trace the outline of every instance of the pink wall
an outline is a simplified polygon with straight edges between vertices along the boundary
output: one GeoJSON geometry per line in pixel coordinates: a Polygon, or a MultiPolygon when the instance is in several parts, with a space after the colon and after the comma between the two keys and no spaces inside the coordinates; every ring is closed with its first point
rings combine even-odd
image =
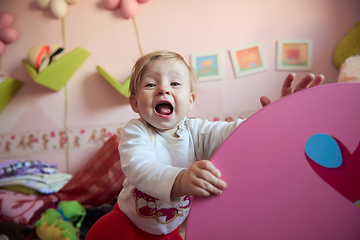
{"type": "MultiPolygon", "coordinates": [[[[332,63],[332,56],[335,46],[345,33],[359,21],[360,2],[356,0],[305,0],[297,1],[275,0],[238,1],[234,0],[153,0],[140,5],[136,18],[142,47],[145,53],[159,49],[166,49],[180,52],[190,63],[190,54],[216,50],[223,53],[224,79],[200,83],[195,108],[188,116],[205,117],[260,109],[259,97],[265,95],[274,100],[279,99],[281,83],[288,72],[275,70],[276,56],[276,40],[281,39],[301,39],[308,38],[313,40],[313,74],[325,74],[325,83],[335,83],[339,73],[332,63]],[[269,66],[267,71],[236,79],[230,60],[229,49],[254,42],[262,42],[269,66]]],[[[126,123],[130,119],[138,116],[131,111],[126,99],[113,89],[97,72],[95,68],[100,65],[121,83],[130,75],[132,66],[140,54],[133,20],[123,19],[118,10],[110,11],[104,8],[101,0],[84,0],[69,7],[65,20],[65,31],[66,47],[68,51],[81,46],[91,53],[89,57],[67,84],[69,105],[67,122],[70,128],[126,123]]],[[[25,82],[22,87],[0,115],[0,134],[20,133],[64,128],[65,116],[65,89],[55,92],[33,82],[24,69],[21,63],[30,47],[37,44],[63,44],[62,40],[61,21],[53,17],[49,11],[40,10],[34,0],[0,0],[0,11],[7,11],[15,14],[15,21],[12,26],[19,32],[19,40],[7,46],[1,60],[2,69],[11,77],[25,82]]],[[[31,151],[29,155],[15,156],[21,159],[36,159],[59,164],[59,169],[65,171],[66,154],[64,150],[49,153],[31,151]]],[[[70,151],[71,173],[75,172],[86,162],[97,148],[93,148],[85,151],[70,151]]],[[[0,151],[0,162],[15,157],[0,151]]],[[[302,78],[307,72],[296,72],[298,79],[302,78]]]]}

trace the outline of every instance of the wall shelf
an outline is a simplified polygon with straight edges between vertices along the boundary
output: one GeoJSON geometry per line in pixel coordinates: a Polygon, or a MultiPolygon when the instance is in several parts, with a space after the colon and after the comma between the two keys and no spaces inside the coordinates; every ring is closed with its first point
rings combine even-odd
{"type": "Polygon", "coordinates": [[[99,66],[97,66],[96,69],[103,77],[108,82],[121,94],[127,98],[130,96],[129,90],[130,78],[130,77],[122,84],[120,83],[107,72],[102,68],[99,66]]]}
{"type": "Polygon", "coordinates": [[[2,111],[10,101],[12,98],[17,92],[23,84],[23,82],[17,80],[12,78],[8,78],[1,82],[0,85],[0,114],[2,111]]]}
{"type": "Polygon", "coordinates": [[[25,69],[33,80],[37,83],[56,91],[60,91],[71,77],[83,63],[87,58],[91,54],[83,48],[79,47],[65,54],[60,58],[53,62],[47,67],[42,71],[38,73],[36,68],[29,64],[25,58],[22,62],[25,69]]]}

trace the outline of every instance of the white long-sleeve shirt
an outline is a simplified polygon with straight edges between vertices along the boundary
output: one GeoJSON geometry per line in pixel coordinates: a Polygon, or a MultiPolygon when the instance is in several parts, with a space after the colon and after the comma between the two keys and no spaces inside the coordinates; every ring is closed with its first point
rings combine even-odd
{"type": "Polygon", "coordinates": [[[119,147],[121,166],[126,178],[123,185],[124,186],[119,195],[118,202],[119,207],[124,214],[138,227],[143,230],[154,235],[167,234],[175,230],[187,217],[193,197],[189,196],[184,196],[177,199],[171,199],[170,194],[175,180],[180,171],[187,168],[196,161],[205,159],[209,160],[221,144],[242,121],[240,119],[234,122],[211,122],[198,119],[190,119],[186,118],[180,125],[177,132],[178,138],[175,138],[155,130],[142,119],[133,119],[126,125],[122,131],[119,147]]]}

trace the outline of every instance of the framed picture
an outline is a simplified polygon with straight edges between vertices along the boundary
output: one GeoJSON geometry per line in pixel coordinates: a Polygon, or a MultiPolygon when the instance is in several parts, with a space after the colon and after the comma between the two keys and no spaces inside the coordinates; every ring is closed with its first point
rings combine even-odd
{"type": "Polygon", "coordinates": [[[222,79],[223,77],[222,57],[220,52],[216,51],[214,52],[199,53],[197,54],[191,54],[191,66],[195,71],[200,81],[217,80],[222,79]]]}
{"type": "Polygon", "coordinates": [[[311,70],[312,66],[312,40],[308,39],[301,40],[279,40],[277,47],[277,70],[311,70]]]}
{"type": "Polygon", "coordinates": [[[235,72],[236,77],[239,77],[267,70],[268,69],[268,65],[264,55],[264,51],[261,43],[255,43],[239,47],[230,49],[230,53],[233,67],[235,72]]]}

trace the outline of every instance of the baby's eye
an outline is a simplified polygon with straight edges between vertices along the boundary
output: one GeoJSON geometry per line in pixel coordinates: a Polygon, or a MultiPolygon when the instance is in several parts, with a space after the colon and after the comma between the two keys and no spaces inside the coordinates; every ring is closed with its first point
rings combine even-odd
{"type": "Polygon", "coordinates": [[[177,82],[173,82],[172,84],[171,82],[171,86],[177,86],[181,85],[177,82]]]}
{"type": "Polygon", "coordinates": [[[146,87],[155,87],[155,84],[153,83],[149,83],[144,86],[146,87]]]}

